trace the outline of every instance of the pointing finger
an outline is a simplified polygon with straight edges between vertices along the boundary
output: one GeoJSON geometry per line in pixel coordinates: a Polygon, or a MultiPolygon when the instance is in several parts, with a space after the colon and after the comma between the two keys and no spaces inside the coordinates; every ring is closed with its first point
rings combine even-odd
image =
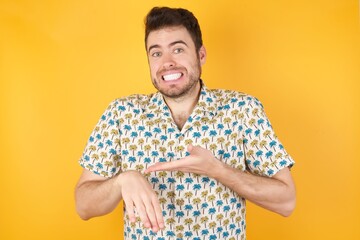
{"type": "Polygon", "coordinates": [[[179,170],[179,168],[183,166],[183,160],[179,160],[177,161],[162,163],[157,163],[149,167],[145,170],[145,173],[157,171],[175,170],[179,170]]]}

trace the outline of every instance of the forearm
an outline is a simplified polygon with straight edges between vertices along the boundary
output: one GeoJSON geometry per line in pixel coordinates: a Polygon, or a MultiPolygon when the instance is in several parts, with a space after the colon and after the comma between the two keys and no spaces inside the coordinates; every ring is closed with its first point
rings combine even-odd
{"type": "Polygon", "coordinates": [[[282,215],[285,216],[289,216],[295,207],[295,188],[291,178],[291,175],[287,173],[288,169],[284,169],[281,173],[279,171],[279,177],[275,178],[271,178],[259,176],[244,172],[233,168],[220,162],[219,166],[216,171],[212,175],[212,177],[220,182],[234,191],[240,196],[262,207],[282,215]]]}
{"type": "Polygon", "coordinates": [[[104,181],[100,180],[95,180],[87,181],[82,183],[77,186],[75,195],[76,201],[76,205],[77,211],[81,218],[85,220],[89,219],[93,217],[104,215],[114,210],[122,198],[121,190],[121,186],[118,182],[117,176],[115,177],[104,181]]]}
{"type": "Polygon", "coordinates": [[[245,198],[250,201],[267,209],[278,213],[284,216],[289,216],[293,210],[295,205],[295,187],[290,173],[288,168],[282,169],[271,178],[257,176],[237,170],[215,158],[212,152],[203,148],[190,145],[187,147],[190,155],[180,160],[169,162],[157,163],[146,169],[146,173],[158,171],[180,171],[205,175],[215,179],[235,192],[240,196],[245,198]]]}

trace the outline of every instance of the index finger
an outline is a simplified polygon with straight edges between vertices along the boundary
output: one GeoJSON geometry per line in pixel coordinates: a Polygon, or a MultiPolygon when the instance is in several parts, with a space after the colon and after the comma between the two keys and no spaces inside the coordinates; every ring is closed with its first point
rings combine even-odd
{"type": "Polygon", "coordinates": [[[145,174],[146,173],[157,171],[175,170],[180,170],[178,169],[184,165],[182,162],[184,160],[179,160],[177,161],[161,163],[156,163],[153,165],[149,167],[145,170],[145,174]]]}

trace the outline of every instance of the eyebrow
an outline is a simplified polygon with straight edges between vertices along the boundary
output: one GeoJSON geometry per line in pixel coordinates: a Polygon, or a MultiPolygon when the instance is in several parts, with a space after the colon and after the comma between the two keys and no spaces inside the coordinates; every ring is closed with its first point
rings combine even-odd
{"type": "MultiPolygon", "coordinates": [[[[175,41],[169,44],[169,47],[173,46],[177,44],[185,44],[183,45],[188,46],[184,41],[180,40],[176,41],[175,41]]],[[[151,46],[150,46],[148,50],[149,53],[151,49],[156,48],[160,48],[160,45],[156,44],[151,46]]]]}

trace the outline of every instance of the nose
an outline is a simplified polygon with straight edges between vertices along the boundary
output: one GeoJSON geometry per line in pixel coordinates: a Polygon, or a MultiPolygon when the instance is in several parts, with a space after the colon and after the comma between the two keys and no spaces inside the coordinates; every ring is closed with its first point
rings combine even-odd
{"type": "Polygon", "coordinates": [[[163,56],[163,68],[167,69],[170,68],[174,67],[176,64],[176,63],[173,58],[173,56],[169,53],[164,53],[163,56]]]}

